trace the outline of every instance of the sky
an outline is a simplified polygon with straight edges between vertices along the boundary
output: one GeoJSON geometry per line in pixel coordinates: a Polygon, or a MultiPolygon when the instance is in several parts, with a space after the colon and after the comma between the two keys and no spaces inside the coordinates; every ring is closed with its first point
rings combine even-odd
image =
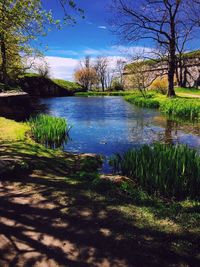
{"type": "MultiPolygon", "coordinates": [[[[78,66],[81,59],[88,55],[94,58],[98,56],[108,56],[113,67],[118,58],[124,58],[128,55],[133,55],[143,51],[148,52],[152,50],[153,44],[148,40],[139,43],[135,43],[128,47],[124,43],[120,43],[118,38],[113,33],[109,21],[112,16],[109,8],[112,0],[75,0],[78,6],[84,10],[85,19],[83,19],[79,16],[75,15],[76,23],[74,26],[67,25],[63,26],[61,30],[54,28],[50,31],[46,37],[41,37],[38,43],[42,42],[42,47],[47,45],[48,49],[44,53],[46,61],[50,67],[51,76],[54,78],[58,78],[73,81],[74,75],[74,71],[78,66]]],[[[63,19],[63,10],[58,0],[42,0],[44,8],[47,10],[52,10],[55,19],[63,19]]],[[[200,39],[194,43],[192,49],[197,49],[200,45],[200,39]]],[[[133,0],[138,1],[140,0],[133,0]]]]}
{"type": "MultiPolygon", "coordinates": [[[[49,49],[44,52],[46,61],[50,67],[51,76],[55,78],[59,78],[67,80],[73,80],[73,75],[74,71],[78,66],[79,62],[84,56],[89,55],[93,58],[97,56],[108,56],[110,59],[112,64],[114,65],[117,59],[123,57],[127,54],[127,47],[120,43],[117,37],[112,33],[109,21],[111,16],[109,8],[111,0],[76,0],[77,5],[84,10],[85,19],[83,19],[79,16],[76,16],[76,24],[73,26],[65,25],[61,30],[55,29],[51,30],[46,37],[42,37],[40,40],[43,44],[43,46],[47,45],[49,49]]],[[[61,19],[63,16],[63,11],[57,0],[50,1],[48,0],[43,0],[44,8],[48,10],[51,9],[56,19],[61,19]]],[[[143,49],[138,45],[134,47],[129,48],[129,50],[139,50],[143,49]]],[[[148,50],[148,45],[144,48],[148,50]]]]}

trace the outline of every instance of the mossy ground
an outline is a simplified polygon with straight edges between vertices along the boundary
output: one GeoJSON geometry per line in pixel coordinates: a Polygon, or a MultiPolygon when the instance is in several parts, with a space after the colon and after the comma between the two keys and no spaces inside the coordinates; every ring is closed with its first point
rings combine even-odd
{"type": "Polygon", "coordinates": [[[34,251],[42,259],[52,260],[59,266],[92,266],[98,263],[100,267],[104,264],[111,266],[198,266],[200,262],[199,248],[200,238],[200,203],[190,201],[178,202],[156,198],[148,195],[136,187],[128,187],[121,184],[114,184],[106,179],[100,179],[97,169],[96,159],[89,156],[68,154],[58,150],[51,150],[37,144],[27,137],[28,125],[0,118],[0,158],[11,158],[23,159],[30,167],[30,172],[25,175],[16,174],[2,181],[0,200],[2,204],[0,208],[0,212],[4,219],[0,224],[2,234],[8,237],[6,245],[0,248],[0,255],[4,255],[4,259],[0,257],[0,264],[9,264],[23,260],[23,264],[38,261],[38,258],[27,251],[34,251]],[[21,246],[25,249],[16,250],[16,246],[21,246]],[[63,244],[70,244],[67,249],[63,244]],[[31,248],[26,250],[25,245],[31,248]]]}

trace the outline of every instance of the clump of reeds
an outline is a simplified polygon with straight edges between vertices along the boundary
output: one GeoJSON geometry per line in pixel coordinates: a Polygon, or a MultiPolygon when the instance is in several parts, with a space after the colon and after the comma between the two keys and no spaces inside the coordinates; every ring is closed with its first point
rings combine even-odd
{"type": "Polygon", "coordinates": [[[63,143],[68,137],[68,135],[70,128],[67,124],[66,120],[63,118],[54,117],[47,115],[41,114],[36,117],[29,120],[29,123],[31,127],[31,132],[32,136],[35,141],[44,145],[47,147],[53,148],[60,147],[63,143]]]}
{"type": "Polygon", "coordinates": [[[148,192],[152,194],[161,195],[165,197],[174,197],[178,199],[191,198],[200,198],[200,157],[197,151],[189,148],[185,145],[171,145],[155,144],[151,146],[145,145],[137,149],[132,149],[122,155],[118,154],[111,158],[110,163],[114,171],[133,179],[136,183],[148,192]]]}

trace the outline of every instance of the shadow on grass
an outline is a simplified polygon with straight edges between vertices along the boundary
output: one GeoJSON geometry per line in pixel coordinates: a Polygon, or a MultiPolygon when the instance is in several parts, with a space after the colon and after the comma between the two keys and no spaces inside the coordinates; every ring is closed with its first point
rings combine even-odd
{"type": "Polygon", "coordinates": [[[75,156],[64,159],[52,152],[44,157],[38,147],[34,153],[39,153],[32,155],[27,150],[22,153],[22,148],[12,146],[12,152],[7,145],[7,149],[0,153],[0,157],[11,156],[22,157],[23,160],[31,161],[33,172],[22,178],[14,175],[9,179],[1,180],[0,186],[0,265],[7,266],[44,266],[45,263],[49,266],[108,266],[200,266],[200,260],[194,256],[198,253],[200,238],[191,234],[168,234],[162,231],[136,226],[134,217],[130,220],[118,209],[109,208],[111,203],[114,208],[121,204],[130,204],[131,199],[119,197],[112,192],[95,192],[95,188],[91,188],[91,181],[87,179],[87,172],[82,179],[79,170],[74,167],[82,166],[79,159],[75,156]]]}

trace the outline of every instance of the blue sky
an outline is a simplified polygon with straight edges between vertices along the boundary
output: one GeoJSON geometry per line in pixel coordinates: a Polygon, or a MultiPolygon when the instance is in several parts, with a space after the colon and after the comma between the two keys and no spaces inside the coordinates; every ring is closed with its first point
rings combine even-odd
{"type": "MultiPolygon", "coordinates": [[[[114,61],[118,58],[123,56],[127,53],[125,45],[120,44],[116,36],[111,31],[111,27],[108,21],[110,17],[109,6],[112,0],[76,0],[77,5],[84,10],[85,19],[77,18],[77,23],[73,26],[63,26],[62,30],[54,29],[45,36],[41,40],[44,45],[48,45],[48,49],[45,53],[45,57],[50,67],[52,76],[58,78],[73,80],[73,74],[78,65],[80,59],[87,55],[94,57],[101,55],[102,56],[108,56],[114,61]]],[[[48,10],[51,9],[56,19],[62,19],[63,15],[63,11],[57,0],[50,1],[48,0],[43,0],[44,8],[48,10]]],[[[135,49],[138,49],[137,44],[135,49]]]]}
{"type": "MultiPolygon", "coordinates": [[[[54,29],[45,37],[41,38],[41,40],[44,45],[48,45],[48,49],[45,53],[45,58],[50,67],[52,77],[65,79],[68,80],[73,80],[73,75],[74,71],[78,66],[80,59],[87,55],[94,57],[101,55],[102,56],[108,56],[113,62],[120,57],[124,57],[127,53],[127,48],[123,43],[119,43],[118,38],[112,33],[110,24],[108,23],[110,16],[109,7],[112,0],[76,0],[77,5],[85,11],[85,19],[77,18],[77,23],[73,26],[65,26],[60,30],[54,29]]],[[[58,0],[42,0],[45,10],[52,10],[56,19],[63,19],[63,11],[58,0]]],[[[147,39],[145,43],[140,42],[129,47],[129,53],[133,54],[146,49],[147,51],[151,50],[151,42],[147,39]]],[[[199,41],[195,40],[192,45],[191,49],[197,49],[200,45],[199,41]]]]}
{"type": "MultiPolygon", "coordinates": [[[[64,57],[69,56],[73,58],[78,58],[87,52],[94,53],[95,50],[108,50],[111,46],[116,45],[117,40],[114,36],[110,31],[110,27],[107,22],[109,18],[109,14],[108,7],[111,1],[112,0],[77,0],[77,5],[82,8],[85,12],[85,19],[81,19],[80,17],[77,17],[77,23],[73,26],[64,26],[62,30],[55,29],[51,32],[47,36],[44,41],[48,44],[49,48],[47,55],[52,56],[57,56],[64,57]]],[[[58,19],[63,18],[63,12],[57,1],[51,1],[52,3],[48,0],[43,0],[45,8],[51,8],[58,19]]]]}

